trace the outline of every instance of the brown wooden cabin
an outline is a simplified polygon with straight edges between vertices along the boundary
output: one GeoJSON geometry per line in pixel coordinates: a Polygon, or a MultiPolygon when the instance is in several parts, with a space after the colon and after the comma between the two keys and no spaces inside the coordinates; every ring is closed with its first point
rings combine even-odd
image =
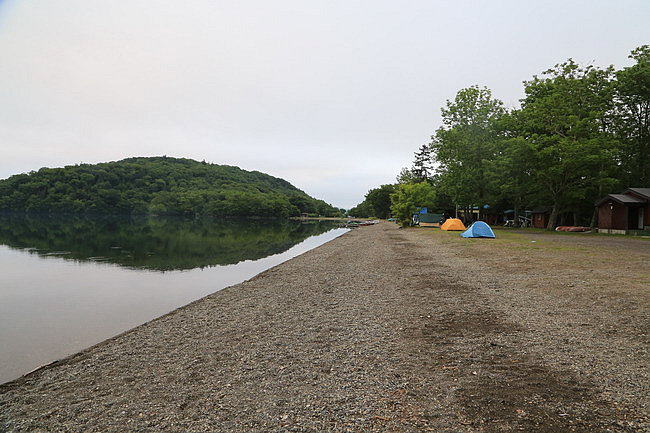
{"type": "Polygon", "coordinates": [[[506,219],[505,215],[503,213],[493,212],[486,212],[483,216],[482,218],[484,222],[491,226],[503,225],[505,223],[506,219]]]}
{"type": "Polygon", "coordinates": [[[646,230],[650,230],[650,188],[629,188],[619,194],[610,194],[596,202],[596,206],[598,209],[598,231],[602,233],[609,233],[628,234],[635,231],[646,230]]]}
{"type": "Polygon", "coordinates": [[[545,206],[544,207],[540,207],[532,210],[532,228],[540,228],[545,229],[548,225],[550,214],[551,209],[545,206]]]}

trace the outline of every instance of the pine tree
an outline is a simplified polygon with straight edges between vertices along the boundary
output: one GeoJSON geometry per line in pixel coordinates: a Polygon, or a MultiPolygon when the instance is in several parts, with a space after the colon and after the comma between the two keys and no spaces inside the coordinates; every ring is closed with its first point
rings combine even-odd
{"type": "Polygon", "coordinates": [[[418,150],[415,154],[415,158],[411,172],[415,178],[419,181],[428,181],[431,177],[433,169],[432,165],[431,150],[430,146],[423,144],[418,150]]]}

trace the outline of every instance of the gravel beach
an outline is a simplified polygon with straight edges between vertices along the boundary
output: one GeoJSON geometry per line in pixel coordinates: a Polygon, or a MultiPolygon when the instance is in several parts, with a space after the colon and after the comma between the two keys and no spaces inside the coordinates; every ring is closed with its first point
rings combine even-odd
{"type": "Polygon", "coordinates": [[[102,432],[147,431],[240,432],[650,432],[650,241],[620,237],[498,232],[496,240],[466,239],[435,229],[403,229],[385,222],[373,226],[361,227],[236,286],[232,286],[19,379],[0,386],[0,431],[33,432],[67,431],[102,432]]]}

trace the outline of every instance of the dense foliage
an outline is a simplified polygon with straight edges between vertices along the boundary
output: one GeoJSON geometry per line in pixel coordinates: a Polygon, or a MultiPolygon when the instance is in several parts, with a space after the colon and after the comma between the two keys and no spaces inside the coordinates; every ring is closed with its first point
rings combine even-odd
{"type": "Polygon", "coordinates": [[[356,217],[365,217],[388,218],[391,213],[391,196],[396,190],[395,185],[383,185],[378,188],[370,190],[365,196],[365,200],[360,204],[348,211],[348,215],[356,217]]]}
{"type": "Polygon", "coordinates": [[[68,260],[110,263],[129,268],[165,271],[233,264],[246,260],[255,260],[283,252],[312,235],[318,235],[336,226],[332,221],[311,221],[307,223],[286,219],[227,219],[164,217],[130,217],[110,216],[92,217],[72,215],[68,216],[16,215],[0,215],[0,243],[13,248],[25,249],[31,253],[46,256],[54,255],[68,260]]]}
{"type": "Polygon", "coordinates": [[[13,176],[0,182],[0,211],[40,213],[142,214],[209,216],[243,216],[286,217],[306,213],[327,216],[337,216],[341,212],[323,201],[314,199],[284,180],[254,171],[246,171],[236,167],[162,156],[147,158],[131,158],[115,162],[102,163],[94,165],[83,164],[58,168],[43,168],[37,171],[13,176]]]}
{"type": "Polygon", "coordinates": [[[425,201],[437,212],[453,213],[455,208],[494,212],[515,209],[515,221],[520,211],[546,205],[551,211],[548,226],[549,230],[559,224],[594,225],[596,217],[594,202],[606,194],[630,187],[650,187],[650,46],[645,45],[632,51],[630,56],[636,63],[617,72],[611,66],[603,69],[592,66],[582,67],[570,59],[524,82],[524,96],[520,108],[507,110],[500,100],[493,98],[490,89],[474,86],[461,90],[442,110],[442,126],[435,132],[430,143],[417,150],[412,168],[402,170],[398,177],[397,192],[391,195],[393,214],[404,224],[411,220],[408,211],[425,203],[413,203],[413,199],[425,201]],[[404,185],[416,185],[428,181],[434,194],[419,198],[404,185]]]}
{"type": "Polygon", "coordinates": [[[423,181],[418,183],[402,184],[398,185],[396,191],[392,196],[392,203],[391,210],[394,217],[403,222],[410,221],[412,216],[417,210],[418,207],[423,207],[432,208],[435,204],[435,189],[427,182],[423,181]]]}

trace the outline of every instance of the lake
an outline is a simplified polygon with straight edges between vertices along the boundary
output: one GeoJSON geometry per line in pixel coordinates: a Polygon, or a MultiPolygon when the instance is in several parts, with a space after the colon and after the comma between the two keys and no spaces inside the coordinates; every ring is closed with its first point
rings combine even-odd
{"type": "Polygon", "coordinates": [[[107,217],[100,218],[0,216],[0,383],[13,379],[40,366],[74,353],[214,292],[240,282],[332,239],[347,231],[331,221],[300,221],[238,220],[107,217]]]}

